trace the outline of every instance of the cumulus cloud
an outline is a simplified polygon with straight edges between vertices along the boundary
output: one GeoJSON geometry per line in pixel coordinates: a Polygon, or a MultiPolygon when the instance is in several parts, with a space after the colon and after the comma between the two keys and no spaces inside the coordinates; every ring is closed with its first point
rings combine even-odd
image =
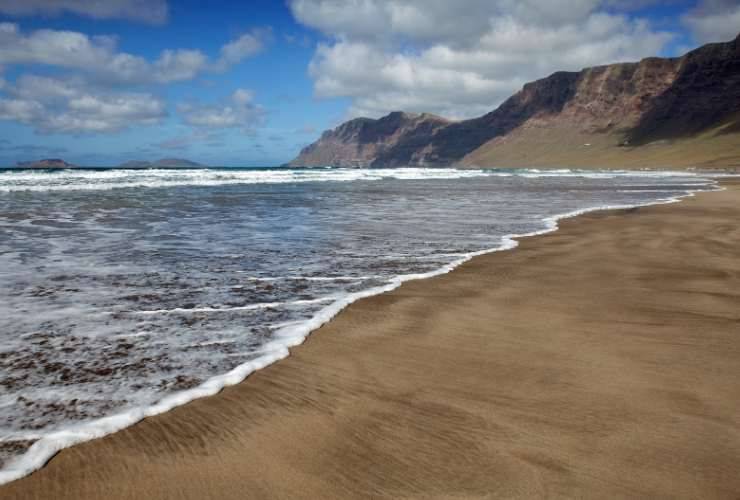
{"type": "MultiPolygon", "coordinates": [[[[0,76],[4,66],[27,64],[43,65],[72,70],[74,77],[44,77],[25,75],[11,83],[0,78],[0,119],[18,121],[43,132],[89,133],[118,131],[130,124],[155,124],[166,114],[164,101],[150,93],[122,90],[133,85],[162,84],[190,80],[205,72],[220,72],[261,51],[270,36],[270,30],[253,30],[225,44],[215,58],[210,58],[199,50],[183,49],[166,49],[154,60],[118,51],[116,37],[90,36],[79,32],[58,30],[42,30],[23,32],[16,23],[1,22],[0,27],[0,76]]],[[[200,127],[248,127],[257,123],[262,115],[262,109],[251,102],[251,94],[244,90],[238,90],[225,105],[186,105],[180,110],[188,123],[200,127]]]]}
{"type": "Polygon", "coordinates": [[[96,19],[106,19],[119,18],[154,24],[160,24],[166,22],[168,15],[168,9],[166,0],[107,0],[103,1],[97,0],[0,0],[0,13],[15,16],[42,15],[58,15],[67,12],[90,17],[96,19]]]}
{"type": "Polygon", "coordinates": [[[468,0],[461,2],[442,0],[291,0],[290,7],[297,20],[328,35],[331,41],[319,44],[309,67],[317,97],[346,97],[352,100],[350,115],[378,116],[393,110],[428,111],[455,118],[471,117],[489,111],[528,81],[545,76],[557,70],[578,70],[585,66],[637,59],[658,53],[671,38],[672,34],[654,30],[646,20],[632,18],[621,11],[640,7],[633,1],[603,0],[468,0]]]}
{"type": "Polygon", "coordinates": [[[116,38],[108,36],[89,36],[80,32],[44,29],[23,34],[16,23],[0,23],[0,65],[31,63],[81,70],[99,79],[121,84],[154,83],[165,83],[188,80],[205,71],[222,71],[261,51],[265,37],[264,30],[256,30],[222,46],[219,58],[213,61],[199,50],[182,49],[164,50],[155,61],[149,61],[142,57],[118,51],[116,38]]]}
{"type": "Polygon", "coordinates": [[[740,0],[704,0],[682,18],[683,22],[691,31],[695,39],[700,43],[728,41],[735,38],[740,32],[740,0]]]}
{"type": "Polygon", "coordinates": [[[248,132],[262,122],[265,114],[264,109],[253,102],[253,93],[246,89],[237,89],[226,102],[218,104],[181,103],[177,109],[182,116],[184,122],[194,127],[204,129],[217,129],[240,128],[248,132]]]}
{"type": "Polygon", "coordinates": [[[8,85],[4,95],[0,95],[0,120],[13,120],[33,127],[38,131],[44,133],[73,133],[77,134],[119,131],[132,125],[150,125],[160,122],[166,115],[165,105],[162,100],[150,94],[133,92],[119,92],[98,89],[90,86],[80,79],[62,79],[29,75],[21,76],[13,85],[8,85]]]}
{"type": "Polygon", "coordinates": [[[215,65],[218,68],[227,68],[240,62],[262,51],[264,47],[265,41],[271,38],[271,29],[256,29],[251,32],[242,35],[236,39],[222,46],[220,50],[220,56],[215,65]]]}

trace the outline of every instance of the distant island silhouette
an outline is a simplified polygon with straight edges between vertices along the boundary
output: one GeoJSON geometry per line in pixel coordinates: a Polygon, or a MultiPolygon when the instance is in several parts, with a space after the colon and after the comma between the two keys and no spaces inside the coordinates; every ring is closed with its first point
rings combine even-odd
{"type": "MultiPolygon", "coordinates": [[[[187,168],[207,168],[207,165],[202,164],[185,159],[177,158],[163,158],[155,161],[145,160],[133,160],[125,162],[115,167],[109,168],[128,169],[187,168]]],[[[58,158],[45,159],[30,161],[18,162],[14,168],[29,169],[65,169],[88,168],[93,168],[95,167],[77,165],[58,158]]]]}

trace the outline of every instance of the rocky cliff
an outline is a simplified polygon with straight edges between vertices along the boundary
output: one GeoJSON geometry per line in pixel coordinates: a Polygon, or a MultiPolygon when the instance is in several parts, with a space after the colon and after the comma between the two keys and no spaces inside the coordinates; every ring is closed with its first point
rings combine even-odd
{"type": "Polygon", "coordinates": [[[359,118],[348,121],[333,130],[324,132],[319,140],[303,149],[299,157],[289,164],[293,166],[318,166],[329,165],[347,167],[367,167],[380,164],[386,159],[395,164],[400,156],[407,157],[406,162],[421,165],[426,164],[426,159],[419,149],[423,149],[422,143],[429,140],[439,130],[452,123],[436,115],[395,112],[379,119],[359,118]],[[415,144],[415,139],[419,140],[420,144],[415,144]]]}
{"type": "Polygon", "coordinates": [[[320,165],[371,167],[412,165],[417,166],[473,165],[480,166],[717,166],[740,165],[740,36],[731,42],[706,45],[677,58],[648,58],[636,63],[624,63],[588,68],[578,72],[560,72],[528,84],[493,111],[479,118],[455,122],[424,114],[393,113],[381,119],[358,118],[324,133],[318,141],[304,149],[291,165],[315,166],[320,165]]]}

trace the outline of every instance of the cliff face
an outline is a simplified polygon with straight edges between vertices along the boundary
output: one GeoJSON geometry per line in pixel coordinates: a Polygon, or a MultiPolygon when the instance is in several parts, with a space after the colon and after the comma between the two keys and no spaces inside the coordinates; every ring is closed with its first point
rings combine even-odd
{"type": "Polygon", "coordinates": [[[657,140],[691,136],[718,125],[728,125],[731,130],[738,131],[740,107],[740,35],[732,42],[721,44],[710,44],[687,54],[679,60],[679,66],[670,86],[652,100],[648,109],[640,117],[639,122],[629,134],[631,140],[635,145],[657,140]]]}
{"type": "Polygon", "coordinates": [[[373,166],[377,159],[396,147],[400,142],[413,141],[413,137],[423,137],[425,141],[450,122],[435,115],[394,112],[380,119],[359,118],[348,121],[333,130],[324,132],[319,140],[302,150],[299,157],[290,162],[290,166],[323,166],[327,165],[347,167],[366,167],[373,166]]]}
{"type": "Polygon", "coordinates": [[[588,68],[578,72],[560,72],[528,84],[493,111],[481,117],[453,123],[430,115],[391,114],[378,120],[358,118],[323,134],[320,140],[304,149],[291,165],[315,166],[322,165],[371,167],[394,166],[445,166],[458,164],[485,166],[600,166],[599,162],[628,166],[656,166],[663,161],[680,166],[706,163],[712,154],[740,164],[740,41],[740,37],[731,42],[706,45],[679,58],[648,58],[636,63],[624,63],[588,68]],[[688,154],[697,149],[699,137],[707,146],[699,156],[688,154]]]}

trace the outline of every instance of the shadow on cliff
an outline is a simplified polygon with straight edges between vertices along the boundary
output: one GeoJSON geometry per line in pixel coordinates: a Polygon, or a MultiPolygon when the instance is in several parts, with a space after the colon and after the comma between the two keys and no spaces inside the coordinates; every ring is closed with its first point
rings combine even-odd
{"type": "Polygon", "coordinates": [[[495,110],[481,117],[449,124],[430,137],[426,130],[419,129],[382,153],[375,161],[374,165],[401,164],[411,164],[414,153],[432,147],[435,155],[428,158],[429,163],[451,164],[495,137],[504,135],[520,126],[530,118],[539,113],[559,113],[575,94],[580,72],[558,72],[546,78],[526,84],[521,91],[508,99],[495,110]]]}
{"type": "Polygon", "coordinates": [[[669,88],[653,100],[650,110],[645,113],[635,127],[627,133],[627,138],[631,146],[639,146],[655,141],[688,138],[723,125],[719,133],[731,133],[740,132],[740,35],[730,43],[709,44],[692,51],[685,55],[677,77],[669,88]]]}

